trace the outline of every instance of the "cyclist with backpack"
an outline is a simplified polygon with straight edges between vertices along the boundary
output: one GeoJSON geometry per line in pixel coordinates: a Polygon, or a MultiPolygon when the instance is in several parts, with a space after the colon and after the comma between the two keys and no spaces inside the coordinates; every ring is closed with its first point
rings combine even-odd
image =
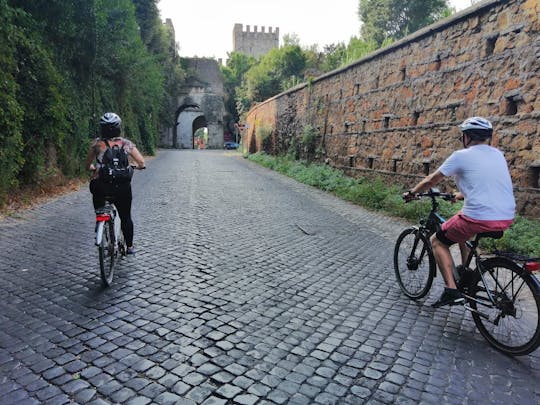
{"type": "MultiPolygon", "coordinates": [[[[402,196],[407,201],[415,198],[415,194],[425,191],[434,186],[448,176],[453,176],[460,193],[456,193],[456,199],[464,199],[464,205],[461,211],[442,224],[441,230],[431,236],[431,242],[435,258],[445,283],[445,288],[440,298],[432,306],[454,305],[464,303],[464,298],[456,287],[453,275],[454,264],[450,249],[451,245],[458,243],[461,251],[462,261],[466,260],[468,249],[465,243],[479,233],[506,230],[513,222],[515,211],[515,202],[512,183],[505,157],[500,150],[490,145],[493,131],[491,122],[483,117],[472,117],[465,120],[459,127],[462,133],[462,142],[464,149],[453,152],[436,171],[426,177],[402,196]]],[[[458,266],[457,270],[461,277],[466,278],[468,273],[462,266],[458,266]]]]}
{"type": "Polygon", "coordinates": [[[118,210],[121,221],[121,225],[127,247],[127,254],[135,253],[133,242],[134,228],[131,213],[132,196],[131,181],[133,170],[130,160],[136,164],[135,168],[142,170],[145,166],[144,158],[133,142],[121,136],[122,130],[122,120],[116,113],[108,112],[103,115],[100,120],[100,136],[93,141],[86,159],[86,168],[93,172],[89,187],[93,197],[93,205],[95,210],[105,206],[106,197],[111,197],[118,210]]]}

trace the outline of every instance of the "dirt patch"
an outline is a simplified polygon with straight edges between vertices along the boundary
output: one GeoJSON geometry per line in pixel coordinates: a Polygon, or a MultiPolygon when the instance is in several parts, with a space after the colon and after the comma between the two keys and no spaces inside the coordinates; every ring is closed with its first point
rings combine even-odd
{"type": "Polygon", "coordinates": [[[12,216],[23,210],[29,209],[36,205],[43,203],[53,198],[69,193],[80,190],[80,188],[88,184],[88,180],[75,178],[62,181],[61,184],[51,185],[44,187],[36,187],[34,188],[28,187],[18,190],[8,197],[7,203],[2,207],[0,209],[0,220],[1,220],[8,216],[12,216]]]}

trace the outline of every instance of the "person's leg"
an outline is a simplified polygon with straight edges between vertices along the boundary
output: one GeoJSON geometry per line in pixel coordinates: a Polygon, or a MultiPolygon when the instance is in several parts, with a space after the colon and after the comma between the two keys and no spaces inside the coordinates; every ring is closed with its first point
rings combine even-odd
{"type": "Polygon", "coordinates": [[[459,245],[461,256],[461,261],[462,265],[465,265],[466,262],[470,253],[470,250],[465,243],[459,243],[459,245]]]}
{"type": "Polygon", "coordinates": [[[105,204],[105,191],[102,182],[101,183],[98,179],[94,179],[90,181],[89,187],[90,191],[92,194],[93,205],[95,210],[99,208],[102,208],[105,204]]]}
{"type": "Polygon", "coordinates": [[[119,185],[116,192],[115,204],[118,210],[121,221],[121,226],[128,249],[133,246],[134,227],[131,216],[132,195],[131,186],[129,183],[124,185],[119,185]]]}
{"type": "Polygon", "coordinates": [[[456,289],[455,281],[453,275],[454,262],[451,254],[449,246],[438,239],[435,233],[431,238],[431,242],[433,250],[434,255],[440,271],[443,277],[446,287],[456,289]]]}
{"type": "Polygon", "coordinates": [[[434,255],[440,271],[443,277],[445,284],[445,289],[440,297],[432,306],[436,308],[445,305],[454,305],[464,303],[465,299],[459,290],[457,290],[456,282],[454,278],[454,263],[450,248],[455,242],[462,243],[464,240],[460,232],[461,230],[460,226],[461,222],[459,215],[455,215],[442,225],[442,229],[431,237],[431,242],[434,255]]]}

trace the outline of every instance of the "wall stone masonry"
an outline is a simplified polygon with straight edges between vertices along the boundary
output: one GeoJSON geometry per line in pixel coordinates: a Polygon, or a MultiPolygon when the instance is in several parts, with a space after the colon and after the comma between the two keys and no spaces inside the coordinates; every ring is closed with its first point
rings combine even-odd
{"type": "Polygon", "coordinates": [[[253,26],[253,32],[248,24],[244,30],[242,24],[236,23],[233,29],[233,51],[243,53],[255,57],[259,57],[268,53],[271,49],[279,47],[279,28],[268,27],[268,32],[264,26],[262,26],[259,32],[257,25],[253,26]]]}
{"type": "MultiPolygon", "coordinates": [[[[243,144],[252,152],[263,150],[274,153],[285,153],[292,145],[300,145],[304,128],[311,126],[317,130],[316,151],[309,157],[342,169],[354,176],[381,176],[391,182],[409,186],[429,172],[435,170],[452,151],[461,147],[459,131],[456,126],[469,116],[485,116],[493,122],[495,130],[493,143],[506,154],[514,184],[519,214],[540,219],[538,200],[540,196],[540,98],[539,93],[540,61],[540,2],[536,0],[486,0],[447,19],[425,28],[391,45],[342,68],[328,73],[254,106],[247,114],[243,144]],[[257,136],[260,126],[271,129],[270,137],[266,143],[257,136]]],[[[300,157],[306,158],[306,148],[299,148],[300,157]]]]}

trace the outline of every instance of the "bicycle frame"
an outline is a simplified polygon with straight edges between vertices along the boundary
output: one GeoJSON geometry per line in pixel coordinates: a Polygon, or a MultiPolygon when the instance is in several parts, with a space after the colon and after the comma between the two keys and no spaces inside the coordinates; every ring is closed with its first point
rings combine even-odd
{"type": "Polygon", "coordinates": [[[114,244],[116,244],[119,233],[120,225],[120,221],[117,212],[116,207],[111,202],[101,209],[96,211],[96,226],[95,245],[98,246],[102,243],[104,224],[107,222],[111,222],[114,227],[114,244]]]}
{"type": "MultiPolygon", "coordinates": [[[[425,195],[430,195],[432,207],[428,215],[425,219],[420,220],[420,226],[416,228],[429,239],[432,235],[438,231],[445,220],[437,211],[439,205],[436,199],[434,194],[429,193],[425,195]]],[[[431,243],[422,250],[417,261],[421,262],[428,248],[432,252],[431,243]]],[[[418,234],[414,242],[413,247],[411,251],[411,255],[414,255],[418,243],[420,239],[418,234]]],[[[413,256],[409,256],[408,261],[410,266],[414,259],[413,256]]],[[[432,191],[436,191],[436,189],[432,189],[432,191]]],[[[435,272],[434,277],[437,273],[435,272]]]]}

